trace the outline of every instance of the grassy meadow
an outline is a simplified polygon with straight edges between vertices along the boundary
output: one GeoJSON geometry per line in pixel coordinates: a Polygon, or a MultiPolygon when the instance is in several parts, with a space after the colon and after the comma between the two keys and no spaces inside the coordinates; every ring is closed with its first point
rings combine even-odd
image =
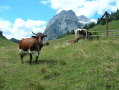
{"type": "MultiPolygon", "coordinates": [[[[114,90],[118,90],[119,88],[119,37],[103,37],[98,39],[90,40],[81,39],[78,43],[71,44],[67,44],[67,41],[75,39],[73,34],[65,36],[63,38],[51,41],[49,45],[48,46],[44,46],[41,51],[38,60],[38,64],[35,64],[35,56],[33,56],[32,64],[30,66],[29,63],[29,55],[25,56],[23,62],[24,60],[24,64],[21,64],[21,62],[19,56],[18,44],[13,43],[9,41],[2,37],[0,37],[0,89],[7,90],[108,90],[106,89],[114,90]]],[[[105,25],[101,27],[99,26],[95,27],[93,27],[98,29],[100,28],[104,29],[105,25]]]]}

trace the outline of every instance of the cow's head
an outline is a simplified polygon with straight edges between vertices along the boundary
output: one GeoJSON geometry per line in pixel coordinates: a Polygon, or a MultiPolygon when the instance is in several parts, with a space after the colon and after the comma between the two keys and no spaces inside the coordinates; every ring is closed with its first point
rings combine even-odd
{"type": "Polygon", "coordinates": [[[36,36],[31,36],[38,39],[38,43],[42,43],[44,37],[46,37],[48,36],[41,33],[36,33],[36,35],[33,31],[32,33],[36,36]]]}

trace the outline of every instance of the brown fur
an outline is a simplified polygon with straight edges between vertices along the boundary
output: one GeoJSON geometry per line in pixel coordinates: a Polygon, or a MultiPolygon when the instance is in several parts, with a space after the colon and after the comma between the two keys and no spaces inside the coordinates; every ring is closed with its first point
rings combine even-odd
{"type": "MultiPolygon", "coordinates": [[[[44,45],[43,46],[43,42],[42,42],[44,37],[46,37],[46,35],[44,35],[41,33],[37,33],[36,36],[35,36],[31,38],[23,38],[23,39],[19,41],[19,49],[22,49],[24,51],[29,51],[27,50],[34,51],[38,51],[38,55],[39,55],[39,52],[44,45]]],[[[19,53],[21,59],[21,63],[23,63],[23,59],[24,55],[27,55],[24,53],[19,53]]],[[[30,56],[30,60],[29,64],[31,64],[32,56],[31,52],[30,54],[29,52],[30,56]]],[[[36,64],[37,62],[38,56],[36,58],[36,64]]]]}

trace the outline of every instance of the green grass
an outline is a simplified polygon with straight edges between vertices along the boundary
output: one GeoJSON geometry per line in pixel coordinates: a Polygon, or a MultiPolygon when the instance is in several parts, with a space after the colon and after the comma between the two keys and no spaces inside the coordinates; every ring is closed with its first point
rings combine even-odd
{"type": "Polygon", "coordinates": [[[33,56],[33,58],[31,66],[29,64],[29,57],[31,56],[27,55],[24,59],[24,64],[21,64],[20,61],[18,48],[18,44],[16,44],[2,38],[0,38],[0,41],[5,43],[4,44],[0,46],[0,89],[9,90],[9,89],[14,90],[19,90],[17,89],[24,90],[74,90],[72,89],[79,90],[108,90],[106,89],[114,90],[118,90],[119,88],[119,39],[118,37],[100,38],[97,40],[81,40],[77,43],[71,44],[67,44],[68,39],[69,40],[73,40],[74,39],[74,35],[67,35],[60,39],[50,41],[50,44],[48,46],[44,46],[41,51],[38,60],[38,64],[35,64],[35,56],[33,56]]]}
{"type": "Polygon", "coordinates": [[[0,48],[3,47],[3,48],[7,46],[7,47],[13,45],[14,45],[16,44],[8,40],[3,36],[0,36],[0,48]]]}

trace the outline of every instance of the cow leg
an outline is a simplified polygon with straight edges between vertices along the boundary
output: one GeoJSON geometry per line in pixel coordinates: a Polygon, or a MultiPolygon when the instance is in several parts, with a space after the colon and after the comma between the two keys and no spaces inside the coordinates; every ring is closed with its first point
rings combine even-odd
{"type": "Polygon", "coordinates": [[[35,52],[36,60],[36,65],[38,63],[38,59],[39,53],[38,51],[35,52]]]}
{"type": "Polygon", "coordinates": [[[19,55],[21,59],[21,64],[23,64],[23,57],[24,55],[20,53],[19,54],[19,55]]]}
{"type": "Polygon", "coordinates": [[[37,55],[36,60],[36,64],[38,63],[38,59],[37,61],[38,57],[37,55]]]}
{"type": "Polygon", "coordinates": [[[78,43],[79,39],[79,37],[77,40],[78,43]]]}
{"type": "Polygon", "coordinates": [[[76,38],[76,42],[78,42],[79,38],[76,38]]]}
{"type": "Polygon", "coordinates": [[[31,53],[30,55],[30,60],[29,64],[31,65],[32,55],[31,53]]]}

